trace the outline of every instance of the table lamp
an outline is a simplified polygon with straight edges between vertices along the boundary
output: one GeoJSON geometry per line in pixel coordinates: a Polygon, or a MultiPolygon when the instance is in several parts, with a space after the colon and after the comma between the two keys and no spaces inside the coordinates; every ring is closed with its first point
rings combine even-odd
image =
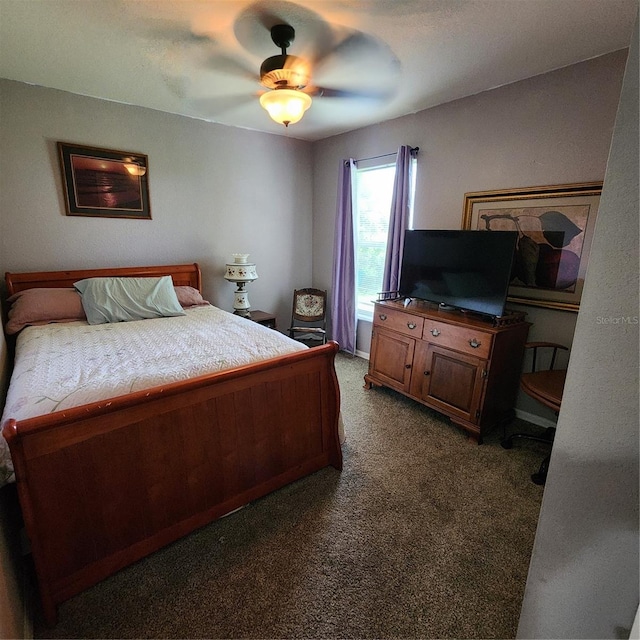
{"type": "Polygon", "coordinates": [[[233,262],[225,265],[225,271],[224,278],[230,282],[236,283],[237,287],[235,294],[233,307],[234,309],[234,314],[246,317],[250,317],[250,305],[248,297],[248,293],[245,289],[247,283],[251,282],[258,278],[255,263],[248,263],[249,254],[232,254],[233,262]]]}

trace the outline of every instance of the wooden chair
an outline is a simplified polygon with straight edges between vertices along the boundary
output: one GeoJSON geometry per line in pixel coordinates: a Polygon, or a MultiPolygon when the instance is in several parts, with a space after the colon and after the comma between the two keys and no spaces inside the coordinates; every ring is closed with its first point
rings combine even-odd
{"type": "Polygon", "coordinates": [[[326,308],[327,292],[319,289],[311,288],[294,290],[291,323],[289,330],[289,337],[306,343],[313,342],[326,343],[326,308]]]}
{"type": "MultiPolygon", "coordinates": [[[[530,372],[522,374],[519,387],[528,395],[554,411],[558,415],[560,409],[566,376],[566,369],[554,369],[556,362],[556,357],[559,350],[568,351],[567,347],[559,344],[547,342],[533,342],[525,344],[525,349],[533,349],[532,367],[530,372]],[[537,370],[539,349],[552,349],[552,354],[549,369],[537,370]]],[[[510,449],[513,445],[513,440],[517,438],[552,444],[555,436],[556,427],[549,427],[541,436],[527,433],[515,433],[504,438],[501,443],[503,448],[510,449]]],[[[533,482],[539,485],[544,485],[550,459],[550,452],[542,462],[538,471],[531,476],[533,482]]]]}

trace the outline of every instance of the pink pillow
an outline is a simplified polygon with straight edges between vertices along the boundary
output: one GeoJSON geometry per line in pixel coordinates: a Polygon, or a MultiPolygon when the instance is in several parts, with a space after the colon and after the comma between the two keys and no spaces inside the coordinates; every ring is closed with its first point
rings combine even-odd
{"type": "Polygon", "coordinates": [[[179,302],[183,308],[193,306],[209,305],[209,302],[203,299],[202,296],[198,290],[190,286],[175,286],[174,288],[179,302]]]}
{"type": "Polygon", "coordinates": [[[28,325],[40,325],[55,322],[68,322],[87,319],[82,304],[80,295],[72,288],[34,288],[18,292],[11,296],[7,301],[11,306],[8,312],[8,321],[5,328],[6,334],[15,334],[28,325]]]}
{"type": "MultiPolygon", "coordinates": [[[[80,294],[73,288],[34,288],[18,292],[10,297],[7,301],[11,306],[8,313],[8,321],[5,328],[6,333],[10,335],[17,333],[27,325],[40,325],[54,322],[59,323],[86,319],[80,294]]],[[[189,286],[175,286],[175,290],[178,300],[182,307],[209,305],[208,301],[204,300],[198,290],[189,286]]]]}

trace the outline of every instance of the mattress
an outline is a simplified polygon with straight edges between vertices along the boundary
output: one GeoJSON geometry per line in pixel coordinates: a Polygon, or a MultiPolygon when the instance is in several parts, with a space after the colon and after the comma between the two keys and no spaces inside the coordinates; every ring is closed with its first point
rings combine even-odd
{"type": "MultiPolygon", "coordinates": [[[[16,346],[15,364],[2,417],[2,424],[9,418],[22,420],[150,388],[244,365],[307,349],[304,345],[278,332],[210,305],[185,309],[185,316],[96,325],[83,321],[27,327],[19,335],[16,346]]],[[[0,486],[15,479],[7,442],[0,437],[0,486]]]]}

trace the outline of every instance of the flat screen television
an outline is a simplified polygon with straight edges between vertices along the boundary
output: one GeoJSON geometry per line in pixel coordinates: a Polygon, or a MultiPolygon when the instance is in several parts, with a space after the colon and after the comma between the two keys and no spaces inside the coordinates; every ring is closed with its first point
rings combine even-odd
{"type": "Polygon", "coordinates": [[[518,233],[513,231],[429,230],[407,230],[405,234],[398,295],[405,298],[414,298],[436,303],[444,307],[451,307],[495,317],[504,316],[504,308],[511,276],[518,233]]]}

